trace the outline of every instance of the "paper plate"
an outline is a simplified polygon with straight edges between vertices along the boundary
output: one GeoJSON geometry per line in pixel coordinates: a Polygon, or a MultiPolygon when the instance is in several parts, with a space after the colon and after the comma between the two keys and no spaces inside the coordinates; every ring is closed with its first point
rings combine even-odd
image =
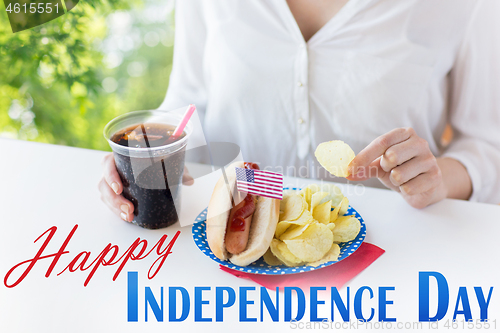
{"type": "Polygon", "coordinates": [[[283,265],[279,266],[270,266],[266,264],[262,257],[255,262],[245,267],[235,265],[228,261],[221,260],[214,255],[210,249],[206,240],[206,223],[207,209],[203,210],[197,217],[192,227],[193,240],[200,250],[207,256],[216,262],[228,268],[248,273],[268,275],[274,275],[293,274],[317,270],[334,264],[346,258],[356,251],[364,240],[366,235],[366,227],[364,221],[357,211],[353,209],[350,205],[346,215],[354,215],[361,222],[361,228],[356,238],[350,242],[340,243],[340,253],[338,260],[325,263],[317,267],[307,266],[288,267],[283,265]]]}

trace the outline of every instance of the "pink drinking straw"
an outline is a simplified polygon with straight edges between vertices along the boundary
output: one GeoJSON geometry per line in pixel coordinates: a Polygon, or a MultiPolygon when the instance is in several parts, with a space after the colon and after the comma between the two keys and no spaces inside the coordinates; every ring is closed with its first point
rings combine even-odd
{"type": "Polygon", "coordinates": [[[183,132],[188,122],[196,109],[195,105],[194,104],[190,104],[179,124],[176,128],[173,133],[169,138],[166,143],[170,143],[176,140],[183,132]]]}

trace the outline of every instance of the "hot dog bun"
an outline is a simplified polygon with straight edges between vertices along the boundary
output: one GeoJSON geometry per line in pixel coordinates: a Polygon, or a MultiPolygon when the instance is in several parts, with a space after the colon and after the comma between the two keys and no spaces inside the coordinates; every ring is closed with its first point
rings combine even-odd
{"type": "Polygon", "coordinates": [[[222,260],[227,260],[229,255],[225,247],[224,242],[225,233],[230,211],[232,207],[231,198],[231,193],[234,192],[236,184],[236,176],[235,167],[244,168],[244,162],[236,162],[226,168],[226,174],[229,186],[229,190],[223,176],[221,176],[216,184],[209,203],[207,215],[206,228],[206,236],[210,248],[216,257],[222,260]]]}
{"type": "MultiPolygon", "coordinates": [[[[265,197],[259,197],[256,206],[249,232],[249,238],[246,250],[234,256],[226,251],[224,240],[230,212],[232,206],[230,193],[235,193],[236,179],[235,167],[244,168],[244,162],[237,162],[226,168],[226,173],[228,184],[227,186],[223,176],[218,181],[214,189],[208,208],[206,227],[206,235],[209,246],[216,257],[222,260],[229,260],[236,265],[245,266],[257,260],[266,252],[270,245],[274,235],[279,216],[279,200],[265,197]]],[[[242,199],[237,197],[237,201],[242,199]]]]}
{"type": "Polygon", "coordinates": [[[246,266],[259,259],[269,248],[275,232],[279,217],[279,200],[260,196],[258,200],[250,228],[249,240],[246,249],[242,252],[236,255],[230,256],[230,261],[234,264],[240,266],[246,266]]]}

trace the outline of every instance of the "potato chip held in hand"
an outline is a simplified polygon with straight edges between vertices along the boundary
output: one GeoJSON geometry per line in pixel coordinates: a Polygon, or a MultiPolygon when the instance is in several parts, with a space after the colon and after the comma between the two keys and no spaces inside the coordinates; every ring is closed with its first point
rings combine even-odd
{"type": "Polygon", "coordinates": [[[325,142],[318,145],[315,152],[315,155],[319,163],[328,171],[332,174],[338,177],[348,177],[350,174],[348,170],[348,167],[351,161],[354,159],[355,155],[354,151],[347,144],[342,141],[338,140],[333,141],[325,142]]]}

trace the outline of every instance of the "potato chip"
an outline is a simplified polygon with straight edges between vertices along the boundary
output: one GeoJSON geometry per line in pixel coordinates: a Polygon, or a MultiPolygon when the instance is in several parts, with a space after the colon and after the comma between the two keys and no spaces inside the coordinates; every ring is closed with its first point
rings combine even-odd
{"type": "Polygon", "coordinates": [[[304,188],[309,188],[313,194],[319,191],[320,191],[320,187],[316,184],[311,184],[307,186],[304,188]]]}
{"type": "Polygon", "coordinates": [[[356,237],[360,229],[360,222],[354,216],[341,216],[347,212],[349,205],[348,199],[344,197],[340,189],[332,184],[322,184],[321,187],[315,184],[311,184],[299,191],[295,190],[286,190],[283,194],[283,199],[280,204],[280,216],[270,248],[264,255],[264,259],[267,264],[274,266],[283,264],[290,267],[307,265],[316,267],[324,263],[338,260],[340,249],[336,243],[350,241],[356,237]]]}
{"type": "Polygon", "coordinates": [[[290,227],[278,238],[281,240],[289,240],[295,238],[299,236],[308,228],[309,224],[304,224],[306,225],[290,225],[290,227]]]}
{"type": "Polygon", "coordinates": [[[313,212],[315,207],[322,201],[322,199],[328,195],[328,192],[317,192],[312,195],[311,200],[310,211],[313,212]]]}
{"type": "Polygon", "coordinates": [[[264,261],[269,265],[272,266],[276,266],[284,264],[272,253],[270,247],[263,256],[264,261]]]}
{"type": "Polygon", "coordinates": [[[328,252],[332,245],[333,239],[332,233],[326,225],[314,222],[299,236],[291,240],[283,240],[292,254],[299,259],[306,262],[313,262],[320,259],[328,252]]]}
{"type": "Polygon", "coordinates": [[[337,261],[340,254],[340,248],[338,244],[332,244],[332,246],[328,252],[327,252],[323,258],[317,261],[309,263],[307,263],[307,266],[310,266],[317,267],[325,263],[333,261],[337,261]]]}
{"type": "Polygon", "coordinates": [[[310,188],[306,187],[307,188],[302,189],[299,193],[306,201],[308,205],[307,209],[310,210],[311,199],[312,193],[310,188]]]}
{"type": "Polygon", "coordinates": [[[313,213],[313,218],[319,222],[324,224],[328,224],[330,222],[331,202],[332,201],[328,201],[315,207],[313,213]]]}
{"type": "Polygon", "coordinates": [[[277,245],[280,254],[282,255],[283,259],[285,259],[284,263],[288,266],[299,266],[303,264],[303,261],[293,255],[285,243],[281,242],[277,245]]]}
{"type": "Polygon", "coordinates": [[[281,214],[285,211],[285,207],[287,199],[291,196],[298,193],[297,192],[296,190],[284,190],[283,193],[283,198],[280,202],[280,214],[281,214]]]}
{"type": "Polygon", "coordinates": [[[303,211],[307,208],[307,203],[303,197],[299,195],[295,194],[290,196],[287,200],[285,204],[285,210],[279,220],[286,221],[292,221],[298,219],[301,215],[303,211]]]}
{"type": "Polygon", "coordinates": [[[338,205],[334,210],[330,212],[330,222],[335,222],[337,220],[341,206],[342,205],[338,205]]]}
{"type": "Polygon", "coordinates": [[[329,193],[322,201],[321,203],[331,200],[332,200],[332,205],[333,207],[337,207],[341,202],[341,201],[344,197],[344,196],[340,189],[336,186],[332,184],[328,184],[326,183],[321,185],[321,191],[329,193]]]}
{"type": "Polygon", "coordinates": [[[334,239],[333,238],[334,242],[347,242],[352,240],[356,238],[356,237],[360,231],[361,225],[360,221],[354,216],[343,216],[338,218],[335,222],[335,227],[332,231],[334,239]]]}
{"type": "Polygon", "coordinates": [[[342,141],[338,140],[333,141],[325,142],[318,145],[315,152],[315,155],[319,163],[328,171],[332,174],[338,177],[346,177],[350,175],[348,168],[349,163],[354,159],[355,155],[353,151],[347,144],[342,141]]]}
{"type": "Polygon", "coordinates": [[[278,238],[291,226],[304,225],[310,224],[310,223],[314,222],[314,219],[312,215],[308,210],[304,210],[304,211],[299,218],[299,219],[292,221],[282,221],[278,222],[275,233],[275,237],[278,238]]]}
{"type": "Polygon", "coordinates": [[[292,224],[302,225],[305,224],[312,222],[314,220],[312,215],[310,211],[306,209],[304,209],[304,210],[299,217],[295,220],[284,220],[279,222],[289,222],[292,224]]]}
{"type": "Polygon", "coordinates": [[[275,232],[275,238],[280,238],[280,236],[293,224],[288,221],[280,221],[282,222],[278,222],[275,232]]]}
{"type": "Polygon", "coordinates": [[[304,197],[308,204],[308,208],[311,212],[311,209],[312,195],[317,192],[320,191],[320,187],[316,184],[311,184],[309,185],[302,190],[305,192],[307,192],[307,197],[305,194],[304,197]]]}
{"type": "Polygon", "coordinates": [[[311,223],[314,219],[310,211],[306,209],[305,209],[299,218],[293,221],[288,221],[294,224],[301,224],[311,223]]]}
{"type": "Polygon", "coordinates": [[[289,250],[285,243],[282,242],[276,239],[273,239],[270,246],[271,251],[274,256],[275,256],[282,262],[287,266],[293,267],[294,266],[298,266],[302,264],[302,261],[292,254],[289,250]]]}
{"type": "Polygon", "coordinates": [[[344,216],[347,212],[349,205],[349,201],[347,197],[344,197],[341,202],[341,204],[339,212],[339,216],[344,216]]]}

